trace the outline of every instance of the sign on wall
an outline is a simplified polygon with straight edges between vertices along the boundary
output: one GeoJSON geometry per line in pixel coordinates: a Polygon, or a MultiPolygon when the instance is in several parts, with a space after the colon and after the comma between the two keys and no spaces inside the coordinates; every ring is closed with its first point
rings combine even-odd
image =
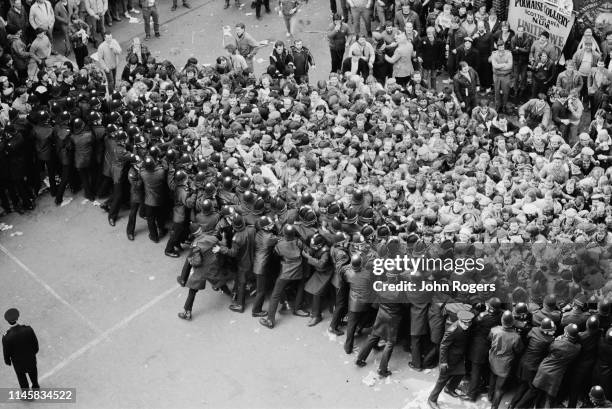
{"type": "Polygon", "coordinates": [[[558,55],[560,55],[574,22],[573,7],[573,0],[510,0],[509,4],[508,21],[510,26],[514,31],[520,25],[525,26],[525,33],[537,39],[542,31],[548,31],[550,35],[550,41],[558,49],[558,55]]]}

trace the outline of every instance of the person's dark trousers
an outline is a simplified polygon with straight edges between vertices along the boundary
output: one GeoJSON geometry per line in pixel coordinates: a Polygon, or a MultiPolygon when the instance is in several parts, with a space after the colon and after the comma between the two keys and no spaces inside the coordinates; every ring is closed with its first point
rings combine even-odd
{"type": "Polygon", "coordinates": [[[262,309],[265,297],[266,283],[266,278],[265,274],[256,274],[256,297],[253,304],[252,313],[258,313],[262,311],[262,309]]]}
{"type": "Polygon", "coordinates": [[[180,280],[183,282],[187,282],[192,266],[189,263],[189,262],[188,258],[186,258],[182,268],[180,276],[180,280]]]}
{"type": "MultiPolygon", "coordinates": [[[[366,342],[362,347],[358,355],[358,361],[365,361],[368,357],[372,349],[377,346],[378,342],[380,341],[381,337],[373,334],[370,334],[366,342]]],[[[384,372],[388,371],[388,363],[392,354],[394,346],[394,342],[387,340],[383,351],[381,356],[381,360],[379,364],[379,371],[384,372]]]]}
{"type": "Polygon", "coordinates": [[[134,235],[136,220],[139,208],[141,208],[141,203],[137,202],[131,202],[130,205],[130,209],[127,226],[126,230],[127,234],[129,234],[134,235]]]}
{"type": "Polygon", "coordinates": [[[517,406],[517,404],[521,399],[525,393],[529,390],[529,383],[524,381],[521,381],[511,400],[509,407],[513,408],[517,406]]]}
{"type": "Polygon", "coordinates": [[[432,343],[432,345],[423,359],[423,362],[424,368],[431,368],[437,366],[439,348],[439,344],[432,343]]]}
{"type": "Polygon", "coordinates": [[[77,64],[77,65],[81,70],[83,68],[84,64],[85,57],[89,56],[88,55],[88,50],[86,46],[81,46],[83,47],[78,47],[74,48],[74,53],[77,64]]]}
{"type": "Polygon", "coordinates": [[[188,295],[186,300],[184,306],[185,311],[192,311],[192,309],[196,293],[199,291],[194,289],[189,289],[188,295]]]}
{"type": "Polygon", "coordinates": [[[330,328],[337,329],[340,325],[344,317],[347,313],[348,309],[348,299],[349,291],[350,287],[348,283],[342,281],[340,288],[336,289],[335,306],[332,318],[330,324],[330,328]]]}
{"type": "Polygon", "coordinates": [[[448,389],[455,390],[458,386],[462,378],[462,375],[451,375],[444,373],[440,373],[437,380],[433,390],[432,391],[429,396],[429,400],[437,402],[438,397],[444,388],[444,387],[448,385],[448,389]]]}
{"type": "Polygon", "coordinates": [[[109,200],[110,201],[109,208],[109,217],[116,220],[118,216],[119,211],[123,194],[123,188],[121,182],[117,183],[113,183],[113,189],[112,194],[109,200]]]}
{"type": "Polygon", "coordinates": [[[418,335],[411,335],[411,350],[412,364],[417,368],[423,368],[423,361],[422,356],[424,355],[423,352],[424,336],[418,335]]]}
{"type": "Polygon", "coordinates": [[[489,388],[489,392],[488,396],[491,403],[491,409],[497,409],[500,403],[503,396],[503,388],[507,377],[503,377],[497,376],[492,371],[490,375],[489,388]]]}
{"type": "Polygon", "coordinates": [[[343,60],[344,52],[345,52],[345,48],[341,48],[343,49],[330,49],[331,59],[331,72],[338,73],[340,72],[343,60]]]}
{"type": "Polygon", "coordinates": [[[261,8],[262,4],[264,6],[266,11],[269,12],[270,12],[269,0],[256,0],[255,4],[256,16],[257,17],[259,18],[261,15],[261,8]]]}
{"type": "Polygon", "coordinates": [[[28,380],[28,375],[32,384],[31,387],[33,389],[39,389],[40,387],[38,381],[38,377],[37,368],[33,368],[35,369],[25,372],[16,372],[17,378],[21,389],[29,389],[30,387],[28,380]]]}
{"type": "Polygon", "coordinates": [[[69,182],[71,170],[71,165],[62,165],[61,170],[61,179],[60,183],[57,188],[55,199],[56,204],[61,204],[63,200],[63,196],[66,188],[69,182]]]}
{"type": "Polygon", "coordinates": [[[541,397],[541,391],[531,385],[525,394],[523,394],[522,398],[517,402],[515,407],[518,409],[521,408],[525,409],[534,407],[534,402],[541,397]]]}
{"type": "MultiPolygon", "coordinates": [[[[112,178],[99,174],[101,175],[99,181],[98,179],[97,188],[97,197],[104,197],[108,195],[111,190],[113,183],[112,178]]],[[[110,204],[110,202],[107,203],[110,204]]]]}
{"type": "MultiPolygon", "coordinates": [[[[349,11],[346,0],[340,0],[341,7],[343,19],[344,23],[348,23],[349,19],[349,11]]],[[[330,0],[330,9],[332,14],[336,14],[338,9],[337,8],[336,0],[330,0]]]]}
{"type": "Polygon", "coordinates": [[[107,72],[104,74],[106,75],[109,89],[114,89],[117,76],[116,78],[117,72],[116,74],[117,69],[115,68],[111,69],[107,72]]]}
{"type": "MultiPolygon", "coordinates": [[[[11,208],[11,202],[9,199],[9,195],[13,196],[17,196],[12,193],[13,187],[11,182],[6,179],[0,179],[0,206],[8,212],[11,208]]],[[[13,198],[13,203],[16,207],[17,204],[13,198]]]]}
{"type": "Polygon", "coordinates": [[[57,193],[57,186],[55,177],[56,177],[57,170],[55,162],[52,160],[50,161],[44,161],[43,164],[47,171],[51,195],[52,194],[54,197],[57,193]]]}
{"type": "Polygon", "coordinates": [[[147,220],[147,224],[149,232],[149,237],[155,241],[159,240],[159,234],[163,229],[163,225],[161,221],[161,206],[153,206],[145,205],[145,215],[147,220]]]}
{"type": "Polygon", "coordinates": [[[320,317],[321,315],[321,310],[322,296],[321,294],[319,295],[313,295],[312,299],[311,314],[312,317],[320,317]]]}
{"type": "Polygon", "coordinates": [[[185,230],[185,222],[174,222],[172,226],[172,232],[169,238],[166,246],[165,251],[174,251],[175,246],[180,248],[180,244],[183,238],[185,230]]]}
{"type": "Polygon", "coordinates": [[[278,278],[276,282],[271,295],[269,303],[268,312],[268,319],[273,323],[275,322],[275,318],[276,312],[278,308],[278,305],[282,296],[287,285],[296,280],[287,280],[278,278]]]}
{"type": "Polygon", "coordinates": [[[364,318],[365,312],[352,312],[352,311],[348,313],[348,322],[346,330],[346,337],[344,346],[345,352],[349,353],[353,350],[355,333],[357,329],[357,327],[361,322],[364,318]]]}
{"type": "Polygon", "coordinates": [[[144,26],[146,37],[150,37],[150,19],[153,18],[153,26],[155,34],[159,34],[159,17],[158,12],[156,6],[150,7],[143,7],[142,9],[144,22],[144,26]]]}
{"type": "Polygon", "coordinates": [[[470,380],[468,386],[467,392],[467,396],[473,399],[477,397],[480,384],[481,384],[481,380],[485,373],[488,369],[488,363],[476,363],[472,362],[471,365],[470,380]]]}
{"type": "Polygon", "coordinates": [[[405,87],[408,83],[410,79],[410,76],[406,76],[404,77],[395,77],[396,81],[397,84],[403,87],[405,87]]]}
{"type": "MultiPolygon", "coordinates": [[[[31,192],[24,179],[10,181],[10,185],[8,185],[8,193],[14,205],[18,206],[20,199],[21,201],[21,206],[26,207],[33,205],[33,197],[31,192]]],[[[3,206],[5,200],[3,197],[3,206]]],[[[6,207],[7,211],[10,207],[6,207]]]]}
{"type": "Polygon", "coordinates": [[[93,180],[92,169],[88,167],[84,168],[78,168],[77,170],[81,184],[84,190],[85,197],[90,200],[93,201],[95,197],[93,190],[93,180]]]}
{"type": "Polygon", "coordinates": [[[239,274],[236,281],[235,280],[233,291],[236,295],[236,301],[232,304],[243,306],[245,305],[246,297],[246,274],[239,274]]]}

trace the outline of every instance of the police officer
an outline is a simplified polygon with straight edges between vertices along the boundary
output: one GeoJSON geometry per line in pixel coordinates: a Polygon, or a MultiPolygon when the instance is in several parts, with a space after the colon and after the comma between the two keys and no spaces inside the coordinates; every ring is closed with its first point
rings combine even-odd
{"type": "Polygon", "coordinates": [[[492,297],[486,304],[486,310],[478,314],[474,320],[471,329],[471,339],[468,348],[467,358],[471,363],[471,367],[470,380],[465,397],[462,397],[462,400],[475,401],[481,384],[481,379],[487,379],[487,374],[489,367],[488,353],[490,346],[490,341],[489,337],[491,329],[499,324],[502,316],[501,301],[498,297],[492,297]]]}
{"type": "Polygon", "coordinates": [[[267,278],[270,278],[270,273],[274,257],[274,248],[278,242],[278,238],[274,231],[275,226],[271,218],[267,216],[263,216],[256,222],[255,250],[253,270],[256,277],[256,297],[253,305],[252,312],[252,317],[265,317],[268,313],[262,310],[265,294],[267,278]]]}
{"type": "MultiPolygon", "coordinates": [[[[293,225],[289,224],[283,228],[283,237],[280,237],[275,249],[275,253],[281,258],[281,269],[270,298],[268,312],[268,316],[260,318],[260,324],[271,329],[275,327],[276,312],[279,303],[287,285],[293,282],[302,283],[303,273],[302,262],[302,251],[304,248],[302,241],[298,239],[296,230],[293,225]]],[[[299,311],[298,307],[301,302],[301,295],[303,292],[298,287],[298,294],[294,306],[294,316],[299,311]]],[[[306,313],[299,316],[307,316],[310,314],[306,313]]]]}
{"type": "Polygon", "coordinates": [[[454,397],[458,396],[455,391],[465,372],[465,354],[469,340],[468,331],[475,314],[461,309],[457,314],[457,321],[450,325],[446,331],[441,342],[439,363],[440,371],[437,381],[428,399],[428,405],[433,409],[440,409],[437,400],[439,395],[442,390],[454,397]]]}
{"type": "Polygon", "coordinates": [[[592,405],[591,408],[612,408],[612,402],[607,399],[603,388],[599,385],[595,385],[590,389],[589,394],[589,399],[592,405]]]}
{"type": "Polygon", "coordinates": [[[314,269],[312,276],[308,280],[305,286],[305,291],[313,296],[311,315],[311,319],[307,326],[314,326],[322,321],[321,307],[322,297],[328,288],[333,272],[333,266],[330,259],[330,251],[325,239],[321,234],[316,233],[311,237],[309,249],[302,250],[302,256],[306,262],[314,269]]]}
{"type": "Polygon", "coordinates": [[[491,371],[491,375],[489,383],[489,400],[492,404],[491,408],[496,409],[498,408],[504,393],[504,386],[514,364],[522,352],[524,347],[520,336],[516,331],[514,327],[514,319],[511,311],[505,311],[501,318],[501,326],[497,326],[491,329],[489,336],[491,346],[489,352],[489,362],[491,371]]]}
{"type": "Polygon", "coordinates": [[[140,177],[142,178],[144,190],[144,200],[145,212],[150,240],[156,243],[165,235],[167,231],[163,222],[162,207],[165,201],[166,175],[166,171],[162,165],[155,159],[151,156],[147,156],[143,162],[143,166],[140,171],[140,177]]]}
{"type": "Polygon", "coordinates": [[[4,317],[10,326],[6,333],[2,338],[3,353],[5,364],[14,368],[21,389],[24,390],[30,387],[28,380],[29,377],[32,389],[39,389],[36,354],[38,353],[39,349],[38,341],[34,332],[30,326],[18,324],[19,312],[16,308],[11,308],[5,312],[4,317]]]}
{"type": "Polygon", "coordinates": [[[142,164],[142,161],[138,155],[132,154],[129,161],[130,165],[127,176],[130,187],[130,210],[126,227],[126,232],[128,240],[133,241],[134,237],[136,220],[139,210],[141,215],[144,215],[144,187],[140,172],[142,164]]]}
{"type": "Polygon", "coordinates": [[[583,399],[586,403],[586,396],[588,388],[591,383],[593,369],[597,360],[599,339],[601,338],[601,331],[599,327],[599,319],[595,316],[591,316],[586,323],[586,330],[579,333],[578,337],[581,348],[579,356],[572,364],[568,372],[569,376],[569,391],[568,408],[575,408],[579,399],[583,399]]]}
{"type": "Polygon", "coordinates": [[[349,236],[344,233],[339,231],[334,234],[333,244],[330,250],[330,257],[334,270],[331,280],[331,283],[335,289],[335,304],[333,314],[328,331],[336,335],[342,335],[345,333],[339,327],[348,309],[348,301],[349,285],[345,278],[345,271],[350,262],[351,256],[348,249],[349,236]]]}
{"type": "Polygon", "coordinates": [[[70,136],[74,149],[74,164],[80,179],[85,194],[85,198],[91,201],[95,199],[93,191],[93,185],[92,162],[94,150],[94,138],[92,132],[85,129],[86,125],[84,121],[80,118],[75,118],[72,120],[70,136]]]}
{"type": "Polygon", "coordinates": [[[568,324],[564,330],[564,334],[558,337],[551,343],[548,354],[540,364],[532,383],[530,390],[526,393],[516,405],[517,408],[525,408],[532,407],[535,400],[537,403],[539,397],[546,397],[546,401],[547,407],[555,407],[556,398],[564,375],[572,361],[579,355],[581,346],[578,342],[578,328],[576,324],[568,324]]]}
{"type": "Polygon", "coordinates": [[[233,258],[237,261],[237,274],[235,282],[237,296],[237,300],[232,303],[229,308],[233,311],[243,313],[246,299],[246,282],[248,274],[252,273],[255,248],[255,236],[256,232],[254,226],[246,225],[244,219],[241,215],[234,215],[232,226],[234,231],[231,248],[223,245],[213,247],[213,252],[218,252],[223,255],[233,258]]]}
{"type": "Polygon", "coordinates": [[[519,362],[517,373],[520,384],[509,405],[509,409],[513,409],[529,389],[538,369],[540,364],[547,355],[550,345],[554,340],[554,335],[556,331],[556,327],[554,321],[547,317],[542,319],[539,327],[535,327],[531,329],[527,336],[528,343],[526,349],[519,362]]]}
{"type": "Polygon", "coordinates": [[[189,187],[187,173],[181,169],[174,172],[169,172],[168,179],[168,184],[173,194],[173,203],[172,230],[165,249],[165,255],[174,258],[178,258],[181,249],[180,244],[184,234],[186,219],[186,202],[189,192],[189,187]]]}

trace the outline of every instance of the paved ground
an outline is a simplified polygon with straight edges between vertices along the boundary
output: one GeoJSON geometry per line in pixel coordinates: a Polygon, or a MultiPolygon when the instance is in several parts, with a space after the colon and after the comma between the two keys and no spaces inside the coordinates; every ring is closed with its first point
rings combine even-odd
{"type": "MultiPolygon", "coordinates": [[[[325,333],[329,317],[316,328],[307,328],[305,319],[282,315],[275,330],[264,329],[248,314],[237,314],[227,310],[228,300],[223,294],[205,291],[197,295],[193,322],[180,321],[176,316],[182,305],[186,291],[175,284],[175,277],[182,261],[164,257],[162,244],[153,244],[147,239],[145,221],[138,220],[136,242],[125,239],[125,216],[114,229],[107,224],[103,212],[78,196],[64,207],[55,207],[48,195],[43,195],[37,209],[28,216],[11,215],[1,220],[13,228],[0,233],[1,310],[13,305],[21,310],[23,321],[35,327],[40,341],[39,367],[42,387],[77,387],[77,404],[63,406],[78,408],[283,408],[376,408],[421,407],[436,373],[420,374],[408,370],[408,355],[398,347],[389,366],[394,373],[389,380],[378,380],[373,371],[379,354],[374,354],[366,368],[354,367],[355,356],[345,356],[341,346],[343,339],[325,333]],[[370,387],[364,382],[374,380],[370,387]]],[[[0,369],[0,386],[11,387],[17,383],[11,368],[0,369]]],[[[442,401],[453,402],[450,398],[441,397],[442,401]]],[[[0,331],[7,330],[3,321],[0,331]]]]}
{"type": "MultiPolygon", "coordinates": [[[[240,408],[422,408],[437,371],[426,374],[409,371],[407,364],[409,357],[400,348],[396,349],[389,368],[395,373],[386,380],[377,380],[374,374],[378,353],[371,356],[367,368],[357,368],[353,363],[355,356],[345,356],[341,346],[343,338],[330,337],[325,331],[329,318],[315,328],[306,328],[306,319],[290,316],[281,317],[275,330],[264,329],[248,314],[240,315],[227,310],[228,300],[223,294],[206,291],[197,295],[193,321],[188,323],[176,318],[187,292],[176,285],[175,278],[183,261],[163,257],[163,244],[153,244],[147,238],[145,220],[138,219],[136,242],[129,242],[125,236],[125,214],[114,229],[109,226],[102,211],[88,203],[79,194],[65,207],[54,207],[48,195],[43,195],[35,211],[26,216],[10,215],[0,221],[14,227],[0,233],[0,311],[13,306],[22,310],[22,320],[35,328],[40,341],[39,370],[43,387],[77,387],[77,405],[51,405],[55,408],[240,408]]],[[[191,10],[181,8],[173,14],[167,1],[161,4],[162,38],[147,43],[155,55],[172,59],[180,67],[191,55],[206,63],[222,53],[221,27],[243,21],[257,39],[285,38],[282,20],[276,15],[267,15],[258,23],[250,8],[223,10],[223,0],[195,0],[191,10]]],[[[312,47],[318,67],[311,77],[315,80],[326,77],[329,70],[329,57],[323,34],[303,32],[326,29],[329,5],[323,0],[312,0],[301,13],[299,29],[306,45],[312,47]]],[[[121,23],[113,27],[113,35],[123,43],[137,35],[143,37],[142,24],[121,23]]],[[[16,380],[11,368],[3,366],[0,372],[0,387],[16,387],[16,380]]],[[[445,408],[476,406],[456,402],[443,394],[441,398],[445,408]]],[[[256,72],[262,72],[266,63],[257,63],[256,72]]],[[[15,407],[37,407],[36,404],[20,403],[15,407]]],[[[269,49],[257,56],[267,61],[269,49]]],[[[2,320],[0,332],[7,330],[2,320]]]]}

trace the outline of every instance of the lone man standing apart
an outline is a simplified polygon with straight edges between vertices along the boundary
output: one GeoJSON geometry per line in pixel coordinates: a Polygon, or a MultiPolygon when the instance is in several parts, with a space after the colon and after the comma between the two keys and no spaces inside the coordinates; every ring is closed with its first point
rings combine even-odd
{"type": "Polygon", "coordinates": [[[39,388],[38,380],[36,354],[39,352],[39,346],[36,336],[33,330],[30,326],[18,324],[19,312],[16,308],[11,308],[5,312],[4,317],[11,327],[2,338],[3,355],[6,365],[14,367],[21,390],[30,388],[26,374],[29,375],[33,390],[39,388]]]}

